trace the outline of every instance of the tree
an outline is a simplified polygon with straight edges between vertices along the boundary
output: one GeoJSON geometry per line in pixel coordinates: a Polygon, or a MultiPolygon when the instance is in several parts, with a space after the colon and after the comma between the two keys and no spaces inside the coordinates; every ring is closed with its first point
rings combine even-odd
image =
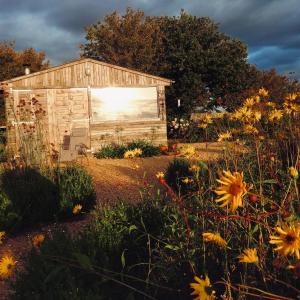
{"type": "Polygon", "coordinates": [[[19,76],[24,75],[24,65],[28,65],[32,73],[38,71],[43,70],[49,67],[49,61],[45,61],[45,52],[38,52],[32,48],[28,48],[24,50],[19,52],[15,50],[15,44],[12,42],[0,42],[0,82],[11,78],[19,76]]]}
{"type": "Polygon", "coordinates": [[[249,64],[247,60],[247,47],[241,41],[232,38],[219,31],[218,25],[209,18],[192,16],[184,11],[177,17],[146,17],[142,11],[135,11],[128,8],[125,15],[121,16],[115,12],[105,17],[104,21],[87,27],[86,44],[81,45],[82,56],[98,59],[106,62],[147,72],[174,80],[176,82],[167,91],[167,103],[168,113],[178,113],[177,104],[177,99],[180,98],[182,104],[181,113],[188,114],[198,106],[212,107],[219,104],[230,110],[241,102],[240,96],[243,91],[251,89],[257,83],[259,72],[256,67],[249,64]]]}
{"type": "Polygon", "coordinates": [[[132,68],[146,72],[155,72],[159,63],[159,54],[161,50],[162,38],[161,34],[159,18],[146,17],[143,11],[138,10],[136,11],[128,8],[125,15],[122,16],[115,12],[105,17],[104,21],[93,24],[85,29],[87,34],[86,35],[87,43],[80,46],[81,48],[83,57],[88,57],[104,61],[108,63],[121,65],[122,66],[132,68]]]}

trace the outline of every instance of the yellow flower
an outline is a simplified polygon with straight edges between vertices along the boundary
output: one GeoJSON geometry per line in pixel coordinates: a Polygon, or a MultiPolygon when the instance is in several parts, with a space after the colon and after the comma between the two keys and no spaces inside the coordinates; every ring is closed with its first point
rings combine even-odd
{"type": "Polygon", "coordinates": [[[255,121],[259,121],[261,118],[261,112],[259,111],[254,111],[253,114],[253,118],[255,121]]]}
{"type": "Polygon", "coordinates": [[[244,103],[242,104],[247,107],[252,107],[255,103],[255,99],[252,97],[245,99],[244,103]]]}
{"type": "Polygon", "coordinates": [[[297,93],[289,93],[285,98],[286,101],[295,101],[293,100],[297,99],[298,96],[297,93]]]}
{"type": "Polygon", "coordinates": [[[75,214],[78,214],[82,209],[82,205],[78,204],[74,206],[72,211],[74,215],[75,214]]]}
{"type": "Polygon", "coordinates": [[[299,112],[300,110],[300,106],[296,104],[289,102],[285,101],[287,102],[284,102],[283,107],[284,105],[284,109],[287,114],[290,114],[294,112],[299,112]]]}
{"type": "Polygon", "coordinates": [[[132,150],[127,150],[124,154],[124,158],[131,158],[138,157],[142,155],[142,150],[138,148],[136,148],[132,150]]]}
{"type": "Polygon", "coordinates": [[[186,184],[189,184],[194,182],[193,179],[191,179],[187,177],[183,179],[182,178],[182,182],[186,184]]]}
{"type": "Polygon", "coordinates": [[[198,172],[200,170],[200,166],[194,164],[188,169],[193,172],[198,172]]]}
{"type": "Polygon", "coordinates": [[[225,247],[224,248],[227,246],[227,242],[221,237],[219,233],[215,233],[205,232],[202,234],[204,242],[212,242],[216,244],[221,247],[225,247]]]}
{"type": "Polygon", "coordinates": [[[220,133],[218,136],[218,140],[216,141],[220,142],[231,138],[232,137],[232,133],[228,131],[224,133],[220,133]]]}
{"type": "Polygon", "coordinates": [[[276,103],[268,101],[267,103],[266,101],[266,106],[268,106],[274,108],[276,107],[276,103]]]}
{"type": "Polygon", "coordinates": [[[200,123],[198,125],[199,128],[203,128],[204,129],[208,127],[208,125],[212,123],[213,121],[211,116],[207,114],[206,114],[200,119],[200,123]]]}
{"type": "Polygon", "coordinates": [[[42,243],[44,241],[45,237],[43,234],[38,234],[34,236],[32,240],[32,243],[34,247],[39,247],[42,243]]]}
{"type": "Polygon", "coordinates": [[[295,223],[291,225],[283,224],[281,227],[279,226],[276,227],[275,230],[279,235],[279,236],[272,235],[271,234],[269,244],[274,244],[278,247],[274,249],[276,251],[283,256],[291,255],[295,255],[298,260],[300,257],[299,253],[300,247],[300,225],[299,223],[295,223]]]}
{"type": "Polygon", "coordinates": [[[293,167],[289,167],[289,172],[292,177],[296,179],[298,178],[299,174],[296,168],[292,166],[293,167]]]}
{"type": "Polygon", "coordinates": [[[165,175],[164,174],[163,172],[157,172],[156,175],[157,179],[163,179],[165,175]]]}
{"type": "Polygon", "coordinates": [[[269,121],[272,122],[280,120],[283,116],[283,112],[280,110],[275,109],[269,113],[268,118],[269,121]]]}
{"type": "Polygon", "coordinates": [[[138,157],[136,156],[141,156],[142,154],[142,149],[138,148],[136,148],[133,150],[134,156],[138,157]]]}
{"type": "Polygon", "coordinates": [[[243,198],[247,193],[247,184],[243,180],[243,173],[236,172],[232,173],[229,171],[223,171],[224,175],[220,177],[222,178],[216,180],[222,184],[214,191],[218,195],[222,195],[221,198],[217,199],[216,202],[224,202],[220,206],[222,207],[227,206],[230,212],[234,212],[238,207],[243,207],[243,198]]]}
{"type": "Polygon", "coordinates": [[[195,147],[194,147],[190,145],[187,145],[180,148],[180,154],[188,158],[192,157],[195,153],[195,147]]]}
{"type": "Polygon", "coordinates": [[[6,233],[4,231],[0,231],[0,244],[2,244],[3,240],[5,237],[6,233]]]}
{"type": "Polygon", "coordinates": [[[263,97],[267,97],[269,94],[269,93],[266,89],[262,87],[261,89],[260,87],[258,94],[263,97]]]}
{"type": "Polygon", "coordinates": [[[17,262],[15,261],[11,255],[5,255],[1,258],[0,263],[0,277],[5,278],[11,276],[13,270],[17,262]]]}
{"type": "Polygon", "coordinates": [[[250,124],[246,125],[243,127],[243,130],[246,135],[247,134],[258,134],[259,132],[257,128],[252,125],[248,125],[250,124]]]}
{"type": "Polygon", "coordinates": [[[190,286],[194,291],[190,294],[197,297],[194,298],[194,300],[211,300],[216,299],[215,292],[213,289],[208,276],[205,276],[205,279],[200,279],[199,277],[195,276],[194,279],[196,281],[195,283],[191,283],[190,286]]]}
{"type": "Polygon", "coordinates": [[[242,254],[238,256],[239,262],[248,263],[258,263],[258,261],[257,250],[255,249],[248,248],[244,250],[242,254]]]}

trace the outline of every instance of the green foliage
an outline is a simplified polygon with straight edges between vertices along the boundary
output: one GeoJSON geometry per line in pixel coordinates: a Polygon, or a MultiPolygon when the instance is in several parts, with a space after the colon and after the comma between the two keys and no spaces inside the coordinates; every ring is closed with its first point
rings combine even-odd
{"type": "Polygon", "coordinates": [[[170,162],[167,168],[165,177],[166,181],[171,188],[178,193],[185,194],[190,190],[190,189],[191,188],[181,181],[186,178],[190,178],[193,176],[193,172],[189,170],[190,166],[190,162],[186,159],[182,158],[173,158],[175,159],[171,162],[170,162]]]}
{"type": "Polygon", "coordinates": [[[52,220],[58,211],[59,209],[58,189],[56,185],[36,170],[31,168],[15,168],[17,169],[5,170],[2,174],[1,182],[2,184],[2,189],[7,196],[11,203],[12,210],[18,217],[20,224],[29,225],[39,222],[52,220]]]}
{"type": "Polygon", "coordinates": [[[135,141],[129,142],[127,145],[111,144],[103,147],[95,153],[95,157],[99,159],[104,158],[122,158],[124,157],[124,153],[128,150],[132,150],[136,148],[142,149],[142,153],[141,157],[150,157],[158,155],[160,155],[160,152],[159,147],[157,147],[153,145],[149,142],[145,140],[137,140],[135,141]]]}
{"type": "Polygon", "coordinates": [[[142,150],[142,157],[150,157],[160,155],[161,153],[159,148],[153,145],[149,142],[145,140],[135,140],[137,141],[133,141],[127,144],[127,149],[125,150],[132,150],[136,148],[138,148],[142,150]]]}
{"type": "Polygon", "coordinates": [[[13,212],[12,205],[11,201],[9,199],[3,191],[0,191],[0,226],[1,230],[4,230],[11,229],[14,225],[15,224],[19,222],[19,219],[17,214],[13,212]]]}
{"type": "Polygon", "coordinates": [[[84,211],[87,211],[92,208],[95,203],[96,197],[93,185],[92,177],[83,169],[78,166],[72,165],[65,168],[58,168],[53,170],[53,175],[54,181],[57,186],[59,191],[60,213],[64,215],[69,215],[72,213],[72,209],[74,205],[78,204],[82,205],[84,211]]]}
{"type": "Polygon", "coordinates": [[[95,157],[99,159],[106,158],[123,158],[124,154],[126,150],[126,147],[122,145],[115,144],[111,144],[109,145],[103,146],[102,148],[95,153],[95,157]]]}
{"type": "Polygon", "coordinates": [[[93,186],[92,178],[82,168],[75,166],[68,166],[63,169],[45,170],[42,172],[32,168],[18,168],[6,170],[2,173],[1,178],[0,209],[0,227],[13,230],[22,226],[31,225],[41,222],[51,221],[72,215],[72,208],[77,204],[82,204],[82,211],[89,211],[95,203],[96,198],[93,186]]]}

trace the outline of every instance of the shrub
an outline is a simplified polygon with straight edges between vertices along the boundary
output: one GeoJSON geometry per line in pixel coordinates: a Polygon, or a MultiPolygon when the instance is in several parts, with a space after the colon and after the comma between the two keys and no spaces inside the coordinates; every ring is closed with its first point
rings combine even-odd
{"type": "Polygon", "coordinates": [[[29,167],[25,168],[17,168],[9,170],[5,170],[2,175],[1,181],[2,183],[2,189],[7,196],[11,203],[8,207],[11,207],[12,213],[16,215],[20,225],[23,224],[29,225],[37,223],[37,222],[53,220],[59,209],[58,187],[53,182],[34,169],[29,167]]]}
{"type": "Polygon", "coordinates": [[[122,145],[115,144],[112,144],[104,146],[95,153],[95,157],[99,159],[106,158],[123,158],[124,154],[126,150],[126,147],[122,145]]]}
{"type": "Polygon", "coordinates": [[[130,150],[137,148],[142,150],[142,157],[149,157],[156,156],[161,154],[160,148],[153,145],[149,142],[144,140],[136,140],[138,141],[133,141],[127,144],[127,149],[130,150]]]}
{"type": "Polygon", "coordinates": [[[57,187],[59,192],[60,215],[71,215],[73,207],[78,204],[82,205],[83,210],[86,211],[90,210],[93,206],[95,204],[96,196],[93,184],[92,178],[83,168],[73,165],[75,166],[68,166],[64,168],[57,168],[52,171],[53,181],[57,187]]]}
{"type": "Polygon", "coordinates": [[[14,225],[20,221],[17,214],[13,212],[12,204],[8,197],[7,196],[3,191],[0,191],[0,231],[7,230],[11,229],[14,225]]]}
{"type": "Polygon", "coordinates": [[[150,142],[142,140],[138,140],[130,142],[126,145],[122,145],[114,144],[107,145],[98,150],[95,154],[95,157],[99,159],[104,158],[123,158],[126,151],[128,151],[136,149],[141,149],[142,153],[141,157],[149,157],[159,155],[161,154],[159,147],[153,146],[150,142]]]}

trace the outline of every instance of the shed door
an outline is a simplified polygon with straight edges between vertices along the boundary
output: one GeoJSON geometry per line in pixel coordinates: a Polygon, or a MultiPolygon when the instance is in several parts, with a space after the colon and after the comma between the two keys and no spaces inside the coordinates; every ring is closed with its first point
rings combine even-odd
{"type": "Polygon", "coordinates": [[[58,148],[61,154],[61,160],[69,160],[73,159],[85,148],[90,148],[89,125],[88,102],[88,98],[87,89],[83,88],[81,89],[59,89],[55,90],[54,100],[53,104],[52,115],[55,119],[56,133],[58,148]]]}

